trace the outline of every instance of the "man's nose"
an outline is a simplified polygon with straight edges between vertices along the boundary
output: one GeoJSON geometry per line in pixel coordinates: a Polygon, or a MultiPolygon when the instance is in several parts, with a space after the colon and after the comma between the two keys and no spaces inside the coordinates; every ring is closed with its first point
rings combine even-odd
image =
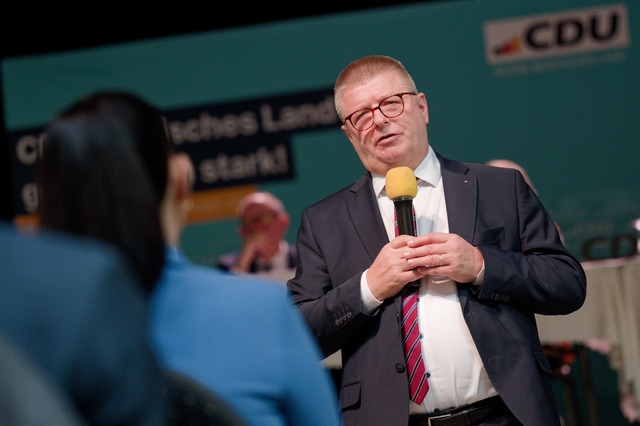
{"type": "Polygon", "coordinates": [[[389,118],[385,116],[381,111],[379,107],[378,107],[373,110],[373,120],[376,126],[383,125],[387,123],[389,118]]]}

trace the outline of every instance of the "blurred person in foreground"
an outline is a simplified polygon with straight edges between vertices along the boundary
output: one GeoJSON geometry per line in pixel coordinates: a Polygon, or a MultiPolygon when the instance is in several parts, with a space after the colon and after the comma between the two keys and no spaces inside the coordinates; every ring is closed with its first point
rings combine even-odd
{"type": "MultiPolygon", "coordinates": [[[[264,191],[258,191],[245,195],[239,202],[236,208],[236,217],[238,221],[237,231],[242,240],[242,246],[240,250],[227,253],[218,258],[217,266],[221,269],[240,274],[245,273],[271,278],[285,285],[288,280],[294,276],[297,263],[297,251],[295,245],[287,242],[285,237],[290,225],[290,216],[286,210],[282,201],[272,193],[264,191]]],[[[329,369],[334,382],[338,382],[341,372],[339,351],[323,359],[324,366],[329,369]]]]}
{"type": "MultiPolygon", "coordinates": [[[[79,417],[89,425],[156,426],[165,424],[167,406],[162,394],[164,378],[148,339],[148,316],[147,303],[133,272],[121,253],[108,245],[91,239],[43,230],[34,235],[19,232],[6,222],[0,225],[0,333],[25,355],[28,359],[70,403],[79,417]]],[[[45,400],[39,402],[42,406],[21,407],[16,403],[9,407],[10,396],[4,393],[0,419],[10,415],[14,422],[22,409],[26,417],[29,409],[49,413],[45,400]]],[[[47,424],[58,424],[59,417],[50,417],[47,424]]],[[[22,393],[29,391],[26,378],[22,393]]],[[[40,415],[28,416],[33,422],[40,415]]]]}
{"type": "Polygon", "coordinates": [[[184,210],[193,180],[193,170],[183,154],[173,153],[173,146],[162,115],[147,102],[129,92],[95,92],[77,101],[57,117],[49,126],[44,140],[38,185],[40,193],[44,195],[55,193],[69,204],[48,205],[41,213],[43,220],[51,226],[116,242],[148,280],[146,288],[150,297],[151,325],[150,334],[162,367],[186,374],[221,396],[251,425],[338,425],[340,420],[336,397],[328,373],[320,364],[320,351],[304,320],[291,304],[283,285],[255,277],[235,276],[219,270],[191,264],[179,249],[179,239],[184,221],[184,210]],[[132,249],[136,244],[135,238],[146,229],[154,237],[157,229],[163,231],[163,241],[148,237],[147,253],[132,249]],[[158,248],[162,251],[163,269],[148,271],[141,259],[156,258],[158,248]],[[75,222],[46,221],[48,215],[80,218],[85,227],[78,229],[75,222]],[[104,224],[105,233],[97,233],[92,222],[104,224]],[[132,210],[142,214],[123,214],[132,210]],[[129,229],[139,234],[128,234],[129,229]],[[93,183],[91,190],[84,188],[93,183]]]}
{"type": "Polygon", "coordinates": [[[519,171],[450,160],[433,151],[426,134],[429,116],[425,94],[418,91],[413,79],[399,60],[376,54],[353,61],[339,74],[334,87],[335,105],[343,130],[367,170],[362,179],[303,210],[297,241],[299,260],[296,276],[287,283],[292,297],[312,328],[325,355],[341,348],[343,373],[339,402],[346,426],[463,425],[560,425],[560,418],[551,384],[552,372],[539,339],[534,314],[561,315],[578,310],[586,298],[586,278],[580,263],[566,251],[552,219],[519,171]],[[417,213],[417,236],[394,235],[394,204],[385,191],[387,171],[400,166],[411,168],[418,180],[413,205],[417,213]],[[419,343],[412,349],[424,374],[415,391],[410,394],[408,368],[403,346],[403,294],[417,291],[419,343]]]}
{"type": "Polygon", "coordinates": [[[254,192],[242,197],[236,208],[236,217],[238,221],[238,233],[242,240],[242,246],[240,250],[222,255],[217,262],[217,267],[236,273],[250,273],[268,277],[284,283],[294,275],[297,262],[297,253],[294,245],[287,242],[285,237],[290,225],[290,217],[281,200],[269,192],[254,192]]]}

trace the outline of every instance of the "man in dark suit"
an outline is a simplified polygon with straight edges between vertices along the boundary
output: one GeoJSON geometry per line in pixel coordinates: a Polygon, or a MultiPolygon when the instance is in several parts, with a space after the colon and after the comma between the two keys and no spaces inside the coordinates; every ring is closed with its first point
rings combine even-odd
{"type": "Polygon", "coordinates": [[[334,88],[336,110],[343,123],[342,128],[368,172],[356,182],[304,210],[297,239],[299,261],[296,276],[287,283],[294,300],[312,328],[325,354],[341,349],[343,365],[340,404],[346,426],[467,425],[560,425],[560,420],[551,384],[552,372],[539,339],[534,314],[568,314],[580,308],[586,296],[586,278],[580,263],[566,251],[552,219],[519,171],[449,160],[434,152],[427,139],[428,109],[426,100],[403,65],[393,58],[375,55],[355,60],[340,73],[334,88]],[[417,192],[412,200],[417,216],[417,237],[406,235],[394,236],[394,202],[386,192],[386,172],[397,167],[409,167],[417,179],[417,192]],[[419,338],[417,371],[424,370],[422,392],[409,390],[408,366],[403,347],[403,295],[417,289],[419,338]]]}
{"type": "Polygon", "coordinates": [[[156,426],[167,424],[167,404],[162,394],[164,377],[148,342],[148,313],[145,299],[132,271],[116,251],[110,247],[94,241],[43,231],[38,235],[23,235],[4,222],[0,227],[0,333],[27,357],[26,361],[36,366],[54,386],[61,390],[89,425],[106,425],[156,426]]]}

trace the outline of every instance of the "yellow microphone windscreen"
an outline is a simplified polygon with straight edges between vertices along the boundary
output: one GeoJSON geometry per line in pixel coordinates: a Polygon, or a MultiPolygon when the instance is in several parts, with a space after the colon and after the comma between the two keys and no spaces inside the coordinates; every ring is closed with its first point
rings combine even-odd
{"type": "Polygon", "coordinates": [[[386,192],[388,197],[392,200],[401,197],[409,197],[414,198],[417,194],[417,184],[415,175],[412,169],[405,166],[390,169],[386,175],[386,192]]]}

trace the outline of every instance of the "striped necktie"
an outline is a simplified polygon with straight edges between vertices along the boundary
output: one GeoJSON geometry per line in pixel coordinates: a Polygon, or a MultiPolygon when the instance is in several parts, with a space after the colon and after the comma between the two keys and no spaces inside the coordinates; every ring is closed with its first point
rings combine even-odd
{"type": "MultiPolygon", "coordinates": [[[[422,403],[429,389],[429,385],[421,348],[421,336],[418,325],[418,283],[416,282],[407,286],[403,295],[402,302],[402,319],[403,345],[409,382],[410,396],[411,400],[418,404],[422,403]]],[[[394,209],[394,221],[395,235],[398,236],[397,216],[394,209]]],[[[415,210],[413,211],[414,227],[417,231],[415,210]]]]}

